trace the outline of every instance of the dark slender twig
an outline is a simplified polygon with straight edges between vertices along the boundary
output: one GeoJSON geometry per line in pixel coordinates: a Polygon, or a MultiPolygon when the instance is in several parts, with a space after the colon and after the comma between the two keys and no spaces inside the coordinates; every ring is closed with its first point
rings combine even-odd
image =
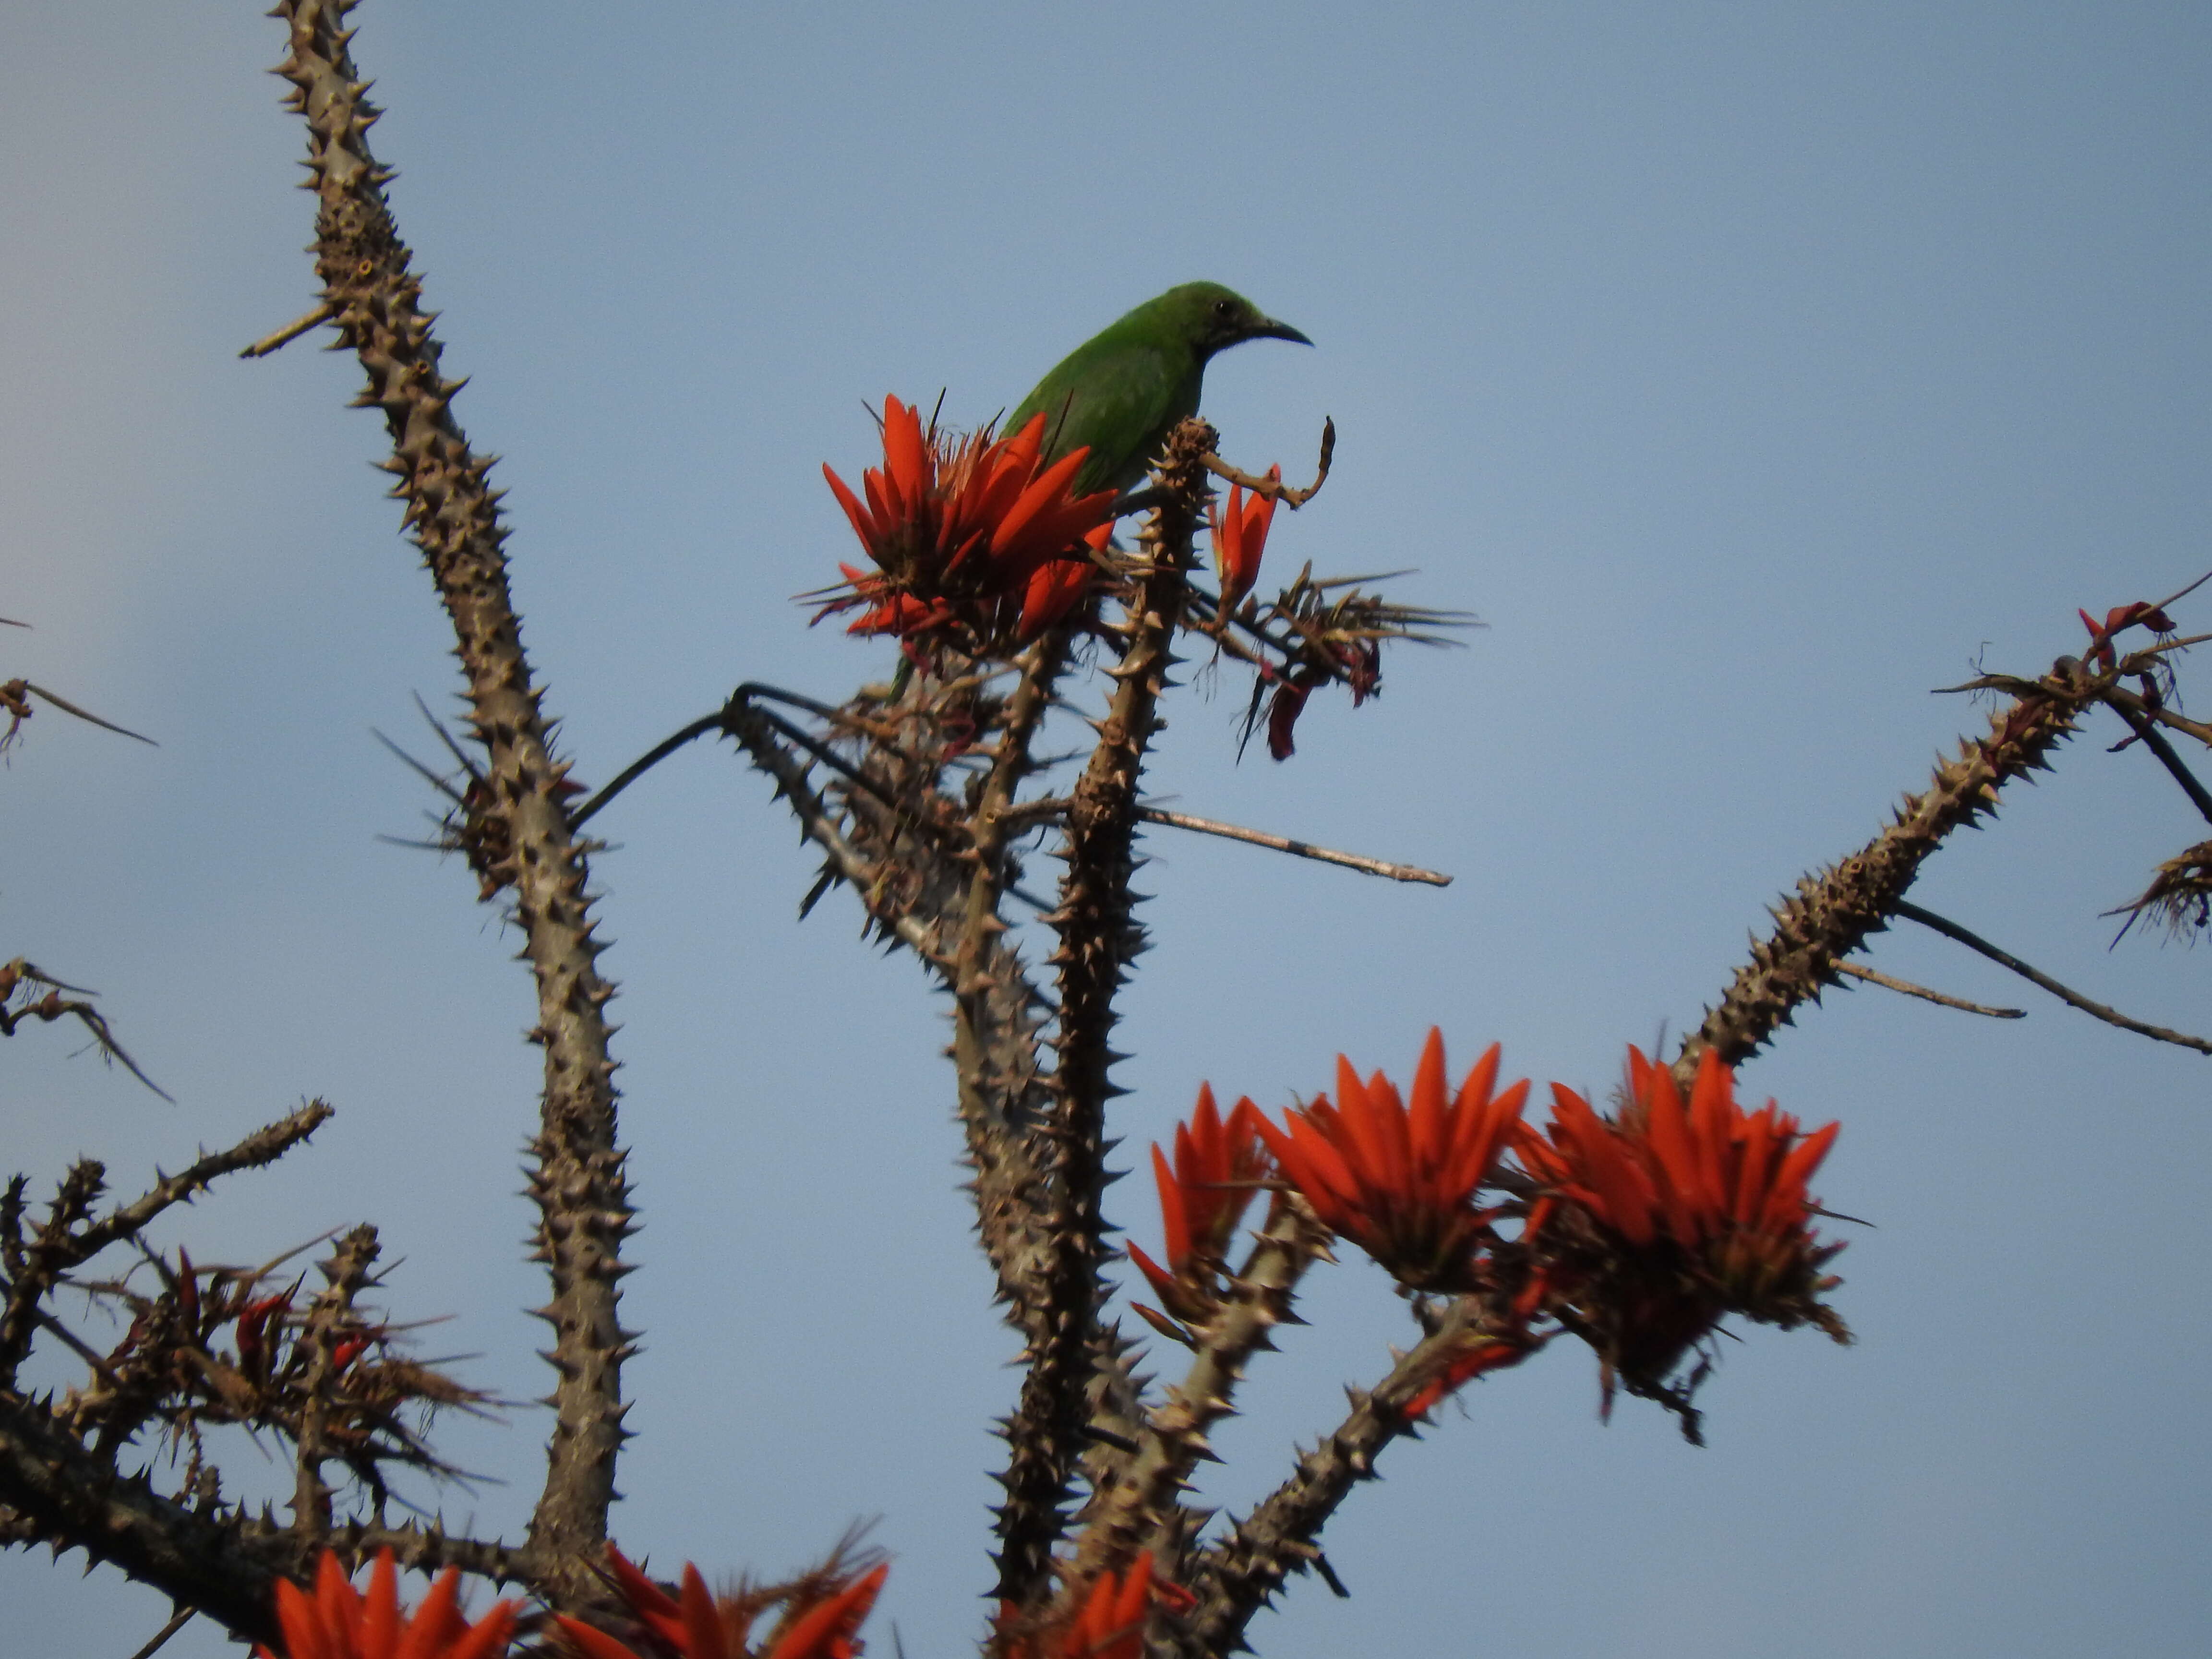
{"type": "Polygon", "coordinates": [[[1449,885],[1454,878],[1448,874],[1324,848],[1301,841],[1160,808],[1139,808],[1138,817],[1145,821],[1233,840],[1406,883],[1421,883],[1441,887],[1449,885]]]}
{"type": "MultiPolygon", "coordinates": [[[[750,709],[755,700],[766,698],[784,702],[841,724],[850,719],[844,712],[796,694],[753,682],[738,687],[720,710],[692,721],[653,747],[570,813],[570,828],[579,828],[647,771],[696,738],[718,731],[729,732],[739,710],[750,709]]],[[[812,734],[768,710],[754,710],[756,715],[856,787],[876,795],[888,805],[897,805],[880,785],[812,734]]]]}
{"type": "Polygon", "coordinates": [[[2025,1010],[1983,1005],[1960,999],[1863,965],[1846,962],[1836,964],[1837,973],[1948,1007],[1986,1017],[2008,1019],[2025,1018],[2025,1010]]]}
{"type": "Polygon", "coordinates": [[[197,1614],[198,1609],[188,1605],[179,1608],[154,1636],[131,1656],[131,1659],[149,1659],[162,1647],[197,1614]]]}
{"type": "Polygon", "coordinates": [[[681,748],[707,734],[727,729],[728,711],[726,708],[694,720],[659,742],[625,768],[606,785],[569,813],[570,828],[580,829],[635,781],[681,748]]]}
{"type": "Polygon", "coordinates": [[[1893,907],[1893,913],[1947,936],[1996,963],[2083,1012],[2106,1023],[2148,1037],[2212,1055],[2212,1042],[2181,1032],[2138,1021],[2082,995],[1953,921],[1900,899],[1893,907]]]}
{"type": "Polygon", "coordinates": [[[2194,775],[2174,749],[2140,709],[2122,696],[2111,696],[2106,700],[2145,746],[2158,758],[2207,822],[2212,822],[2212,794],[2194,775]]]}

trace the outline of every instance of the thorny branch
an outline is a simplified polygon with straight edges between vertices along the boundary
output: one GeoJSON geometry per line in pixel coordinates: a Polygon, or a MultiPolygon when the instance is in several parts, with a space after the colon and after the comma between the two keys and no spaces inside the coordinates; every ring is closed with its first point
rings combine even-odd
{"type": "Polygon", "coordinates": [[[1123,644],[1110,676],[1117,684],[1096,745],[1072,797],[1061,855],[1067,864],[1056,908],[1043,919],[1058,934],[1057,1025],[1050,1118],[1043,1132],[1053,1208],[1043,1218],[1048,1249],[1042,1339],[1033,1344],[1019,1403],[1007,1429],[1006,1502],[1000,1512],[999,1597],[1026,1609],[1048,1594],[1052,1551],[1066,1528],[1065,1508],[1091,1417],[1090,1389],[1103,1300],[1104,1117],[1115,1055],[1109,1045],[1120,987],[1144,945],[1142,927],[1133,921],[1137,795],[1182,615],[1194,539],[1208,493],[1201,457],[1212,452],[1217,435],[1204,422],[1187,421],[1171,434],[1155,477],[1159,501],[1142,535],[1139,564],[1119,629],[1123,644]]]}
{"type": "Polygon", "coordinates": [[[280,69],[308,126],[310,180],[319,199],[315,263],[341,344],[356,351],[369,382],[358,402],[383,412],[394,444],[387,470],[454,627],[476,738],[484,746],[484,788],[473,802],[473,830],[513,897],[513,915],[536,980],[545,1079],[529,1189],[541,1212],[534,1254],[549,1269],[553,1295],[539,1315],[553,1328],[554,1419],[545,1483],[530,1525],[531,1544],[566,1597],[586,1602],[600,1593],[591,1567],[605,1539],[624,1415],[620,1373],[635,1337],[618,1322],[621,1242],[633,1226],[620,1149],[605,1006],[615,988],[598,970],[585,858],[563,807],[567,763],[557,759],[508,590],[491,458],[474,454],[451,410],[462,383],[442,377],[438,342],[381,188],[392,175],[372,156],[366,131],[377,115],[350,58],[343,0],[280,0],[291,52],[280,69]]]}
{"type": "Polygon", "coordinates": [[[1357,1484],[1376,1478],[1375,1460],[1393,1440],[1412,1433],[1418,1422],[1407,1408],[1483,1333],[1481,1310],[1472,1298],[1462,1298],[1442,1313],[1421,1343],[1402,1355],[1372,1391],[1349,1389],[1350,1413],[1312,1449],[1300,1456],[1294,1474],[1218,1542],[1197,1555],[1183,1575],[1197,1604],[1175,1631],[1177,1651],[1191,1659],[1210,1659],[1237,1650],[1249,1620],[1274,1596],[1290,1574],[1326,1566],[1316,1541],[1328,1518],[1357,1484]]]}
{"type": "Polygon", "coordinates": [[[1753,943],[1750,962],[1738,970],[1725,994],[1685,1040],[1673,1066],[1686,1085],[1707,1048],[1732,1066],[1753,1056],[1805,1004],[1837,981],[1838,964],[1887,924],[1924,863],[1953,832],[1994,812],[2002,785],[2045,766],[2049,753],[2075,732],[2080,713],[2101,697],[2102,686],[2068,659],[2039,680],[2023,683],[2011,701],[1991,715],[1987,736],[1963,739],[1956,757],[1940,763],[1927,790],[1907,797],[1887,825],[1860,850],[1824,870],[1808,875],[1773,913],[1776,925],[1766,939],[1753,943]]]}
{"type": "Polygon", "coordinates": [[[1226,1294],[1207,1320],[1186,1329],[1194,1353],[1183,1379],[1141,1419],[1135,1455],[1097,1489],[1086,1512],[1069,1583],[1071,1593],[1104,1570],[1123,1570],[1139,1549],[1150,1549],[1170,1577],[1205,1516],[1188,1510],[1181,1501],[1199,1462],[1213,1459],[1206,1431],[1232,1413],[1235,1391],[1253,1354],[1272,1347],[1271,1331],[1291,1320],[1293,1293],[1304,1272],[1326,1249],[1329,1236],[1303,1200],[1286,1194],[1276,1204],[1241,1269],[1230,1279],[1226,1294]]]}
{"type": "Polygon", "coordinates": [[[81,1201],[68,1197],[80,1176],[75,1170],[56,1203],[56,1215],[67,1212],[72,1218],[57,1231],[51,1223],[31,1253],[21,1261],[13,1259],[13,1240],[6,1242],[11,1258],[5,1265],[9,1291],[4,1314],[0,1314],[0,1386],[9,1384],[29,1343],[29,1325],[62,1275],[114,1244],[133,1239],[156,1218],[177,1203],[188,1202],[222,1176],[269,1164],[311,1136],[333,1113],[325,1103],[314,1100],[224,1151],[204,1154],[176,1176],[160,1176],[149,1191],[98,1220],[87,1220],[105,1173],[98,1164],[79,1164],[84,1191],[81,1201]]]}

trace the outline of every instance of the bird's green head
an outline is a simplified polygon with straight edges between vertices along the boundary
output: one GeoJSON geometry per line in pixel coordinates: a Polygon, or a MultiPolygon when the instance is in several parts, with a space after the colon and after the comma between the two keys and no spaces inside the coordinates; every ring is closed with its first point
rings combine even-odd
{"type": "Polygon", "coordinates": [[[1191,343],[1203,361],[1225,349],[1256,338],[1277,338],[1310,345],[1313,343],[1297,329],[1267,316],[1245,298],[1219,283],[1200,282],[1181,285],[1158,297],[1146,309],[1158,309],[1163,320],[1179,336],[1191,343]]]}

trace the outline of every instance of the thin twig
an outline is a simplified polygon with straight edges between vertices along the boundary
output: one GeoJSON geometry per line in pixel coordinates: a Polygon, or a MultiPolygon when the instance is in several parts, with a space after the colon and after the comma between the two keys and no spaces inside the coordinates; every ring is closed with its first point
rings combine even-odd
{"type": "Polygon", "coordinates": [[[1984,1005],[1957,998],[1863,965],[1850,963],[1838,963],[1835,971],[1845,975],[1960,1011],[1996,1018],[2014,1019],[2026,1018],[2026,1010],[1984,1005]]]}
{"type": "Polygon", "coordinates": [[[155,740],[98,716],[33,683],[24,681],[24,689],[62,711],[101,728],[153,746],[159,746],[155,740]]]}
{"type": "Polygon", "coordinates": [[[327,300],[311,311],[283,327],[242,349],[238,355],[241,359],[256,359],[270,355],[314,328],[336,319],[342,308],[336,301],[327,300]]]}
{"type": "Polygon", "coordinates": [[[130,1659],[149,1659],[162,1647],[197,1614],[198,1609],[189,1605],[179,1608],[158,1632],[131,1656],[130,1659]]]}
{"type": "Polygon", "coordinates": [[[1139,808],[1139,819],[1188,830],[1223,837],[1406,883],[1420,883],[1442,887],[1449,885],[1455,878],[1449,874],[1320,847],[1303,841],[1158,808],[1139,808]]]}
{"type": "Polygon", "coordinates": [[[1336,434],[1332,418],[1325,418],[1316,473],[1314,482],[1304,489],[1285,485],[1278,479],[1256,477],[1230,465],[1211,450],[1200,459],[1202,465],[1214,476],[1245,489],[1249,493],[1276,500],[1296,511],[1318,494],[1328,477],[1332,464],[1336,434]]]}
{"type": "Polygon", "coordinates": [[[639,777],[684,746],[708,733],[728,729],[729,707],[690,722],[656,744],[622,770],[613,780],[569,813],[570,828],[579,829],[639,777]]]}
{"type": "Polygon", "coordinates": [[[1949,920],[1901,900],[1893,904],[1893,914],[1943,934],[1999,963],[2072,1006],[2106,1023],[2154,1039],[2212,1055],[2212,1041],[2139,1021],[2082,995],[1949,920]]]}

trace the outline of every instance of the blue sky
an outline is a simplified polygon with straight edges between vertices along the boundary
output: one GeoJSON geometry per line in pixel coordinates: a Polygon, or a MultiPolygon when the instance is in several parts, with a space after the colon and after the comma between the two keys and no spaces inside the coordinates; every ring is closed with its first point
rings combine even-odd
{"type": "MultiPolygon", "coordinates": [[[[1508,1073],[1602,1090],[1627,1044],[1692,1023],[1796,876],[1858,845],[1978,711],[1929,689],[2079,648],[2074,611],[2160,596],[2211,568],[2212,18],[2182,5],[565,7],[365,3],[357,50],[391,112],[375,131],[478,446],[501,453],[526,635],[583,776],[596,781],[749,678],[835,697],[884,664],[787,603],[852,551],[818,465],[862,466],[886,391],[986,418],[1085,334],[1173,282],[1224,280],[1319,343],[1245,347],[1215,365],[1206,404],[1235,459],[1303,471],[1325,413],[1342,434],[1328,490],[1277,529],[1271,559],[1340,571],[1419,567],[1408,592],[1481,616],[1464,650],[1397,653],[1368,708],[1316,701],[1291,763],[1234,763],[1237,674],[1182,694],[1152,781],[1182,808],[1455,872],[1449,890],[1407,889],[1188,837],[1152,842],[1154,950],[1128,996],[1125,1163],[1188,1109],[1200,1079],[1275,1106],[1326,1085],[1334,1054],[1405,1072],[1433,1022],[1462,1063],[1502,1039],[1508,1073]]],[[[320,1093],[341,1110],[312,1152],[202,1201],[181,1225],[198,1259],[253,1260],[364,1217],[386,1230],[394,1304],[501,1394],[542,1392],[515,1164],[535,1109],[528,983],[464,870],[376,840],[416,832],[428,795],[369,733],[428,747],[410,698],[452,707],[443,624],[375,472],[380,424],[343,408],[356,372],[306,342],[252,366],[234,354],[312,302],[299,124],[277,108],[278,31],[251,6],[16,4],[0,11],[0,477],[4,670],[160,738],[155,751],[41,714],[5,772],[1,949],[93,986],[173,1109],[42,1030],[8,1043],[4,1164],[46,1176],[90,1151],[124,1187],[320,1093]]],[[[1869,990],[1833,994],[1744,1073],[1745,1091],[1844,1130],[1820,1190],[1856,1217],[1838,1301],[1859,1344],[1753,1329],[1708,1388],[1708,1450],[1632,1401],[1601,1427],[1592,1365],[1565,1347],[1482,1387],[1345,1508],[1328,1539],[1349,1603],[1307,1582],[1253,1630],[1261,1651],[1759,1656],[2194,1655],[2205,1629],[2208,1061],[2097,1025],[1941,940],[1899,931],[1869,962],[2031,1017],[1984,1022],[1869,990]]],[[[940,1012],[911,965],[870,951],[846,896],[794,921],[814,866],[759,779],[705,748],[662,769],[603,820],[627,1128],[645,1221],[625,1310],[646,1334],[617,1535],[658,1562],[787,1569],[867,1515],[897,1560],[878,1620],[915,1655],[960,1651],[980,1624],[991,1419],[1015,1385],[958,1194],[940,1012]]],[[[2204,828],[2150,763],[2100,726],[1926,872],[1914,896],[2143,1018],[2210,1028],[2203,957],[2099,918],[2204,828]]],[[[1250,1504],[1404,1334],[1378,1273],[1328,1269],[1221,1443],[1214,1501],[1250,1504]]],[[[128,1653],[166,1614],[149,1593],[9,1556],[0,1587],[27,1651],[128,1653]]],[[[450,1443],[495,1481],[444,1498],[453,1519],[518,1531],[541,1467],[542,1416],[523,1407],[450,1443]]],[[[1129,1182],[1115,1218],[1156,1238],[1148,1182],[1129,1182]]],[[[188,1629],[181,1659],[231,1650],[188,1629]]]]}

